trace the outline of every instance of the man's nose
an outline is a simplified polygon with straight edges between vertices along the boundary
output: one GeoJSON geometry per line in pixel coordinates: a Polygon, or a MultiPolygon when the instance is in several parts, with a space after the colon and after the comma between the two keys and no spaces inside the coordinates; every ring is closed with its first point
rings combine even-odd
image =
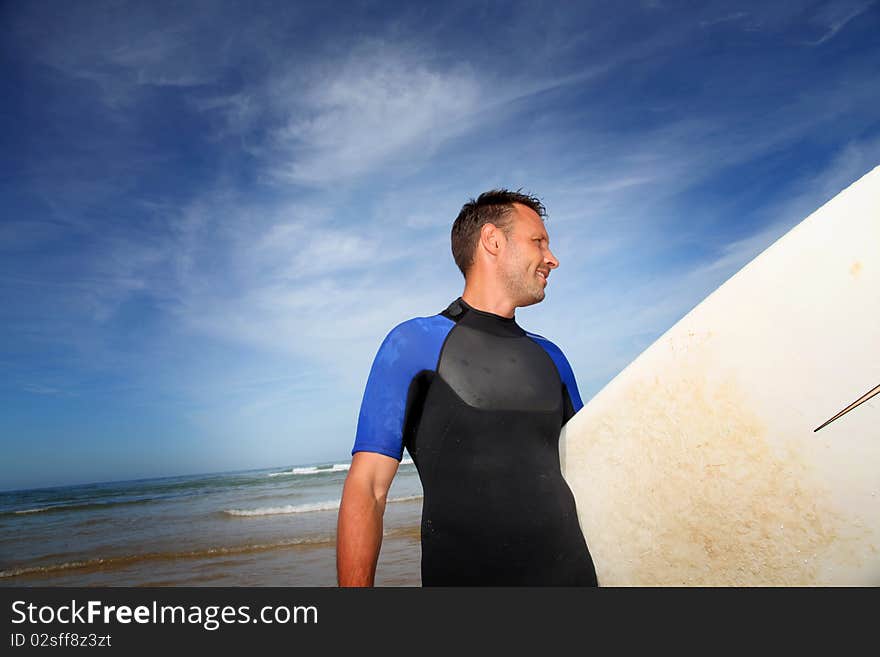
{"type": "Polygon", "coordinates": [[[545,261],[550,268],[553,269],[557,268],[559,265],[559,261],[552,252],[548,248],[545,255],[545,261]]]}

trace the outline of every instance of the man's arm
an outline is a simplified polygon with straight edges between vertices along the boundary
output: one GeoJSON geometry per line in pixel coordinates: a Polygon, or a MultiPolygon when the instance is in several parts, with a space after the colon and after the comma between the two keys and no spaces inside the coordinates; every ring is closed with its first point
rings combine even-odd
{"type": "Polygon", "coordinates": [[[383,454],[361,451],[353,455],[351,466],[344,485],[337,526],[337,580],[339,586],[373,586],[377,561],[382,540],[384,511],[389,488],[398,468],[399,461],[383,454]]]}

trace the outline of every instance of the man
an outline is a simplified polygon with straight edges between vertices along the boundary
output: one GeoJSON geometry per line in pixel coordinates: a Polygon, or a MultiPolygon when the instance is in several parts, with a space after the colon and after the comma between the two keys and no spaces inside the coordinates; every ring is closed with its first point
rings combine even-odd
{"type": "Polygon", "coordinates": [[[596,585],[595,570],[578,522],[573,496],[561,474],[557,441],[561,427],[582,405],[573,374],[564,354],[548,340],[520,329],[514,318],[515,308],[536,304],[544,298],[550,272],[558,267],[543,221],[545,209],[537,198],[502,189],[489,191],[464,205],[452,228],[452,253],[466,280],[463,295],[437,316],[414,318],[395,327],[384,340],[371,368],[360,412],[351,467],[344,486],[337,532],[337,573],[340,586],[372,586],[382,537],[385,501],[405,446],[417,467],[424,493],[421,532],[423,585],[596,585]]]}

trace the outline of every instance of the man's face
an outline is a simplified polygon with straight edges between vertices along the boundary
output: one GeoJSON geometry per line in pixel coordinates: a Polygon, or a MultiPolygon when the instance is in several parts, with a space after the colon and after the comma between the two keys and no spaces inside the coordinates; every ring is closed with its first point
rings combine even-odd
{"type": "Polygon", "coordinates": [[[499,274],[508,293],[516,307],[532,305],[544,299],[550,271],[558,266],[558,261],[549,249],[549,237],[542,221],[538,214],[528,207],[515,202],[511,214],[511,229],[499,261],[499,274]]]}

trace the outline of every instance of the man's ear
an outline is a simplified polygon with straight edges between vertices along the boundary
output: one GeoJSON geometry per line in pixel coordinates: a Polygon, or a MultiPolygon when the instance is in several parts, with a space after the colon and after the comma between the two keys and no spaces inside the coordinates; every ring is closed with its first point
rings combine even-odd
{"type": "Polygon", "coordinates": [[[494,255],[496,254],[500,246],[499,239],[499,235],[500,231],[497,226],[491,223],[486,223],[481,228],[480,239],[481,245],[494,255]]]}

